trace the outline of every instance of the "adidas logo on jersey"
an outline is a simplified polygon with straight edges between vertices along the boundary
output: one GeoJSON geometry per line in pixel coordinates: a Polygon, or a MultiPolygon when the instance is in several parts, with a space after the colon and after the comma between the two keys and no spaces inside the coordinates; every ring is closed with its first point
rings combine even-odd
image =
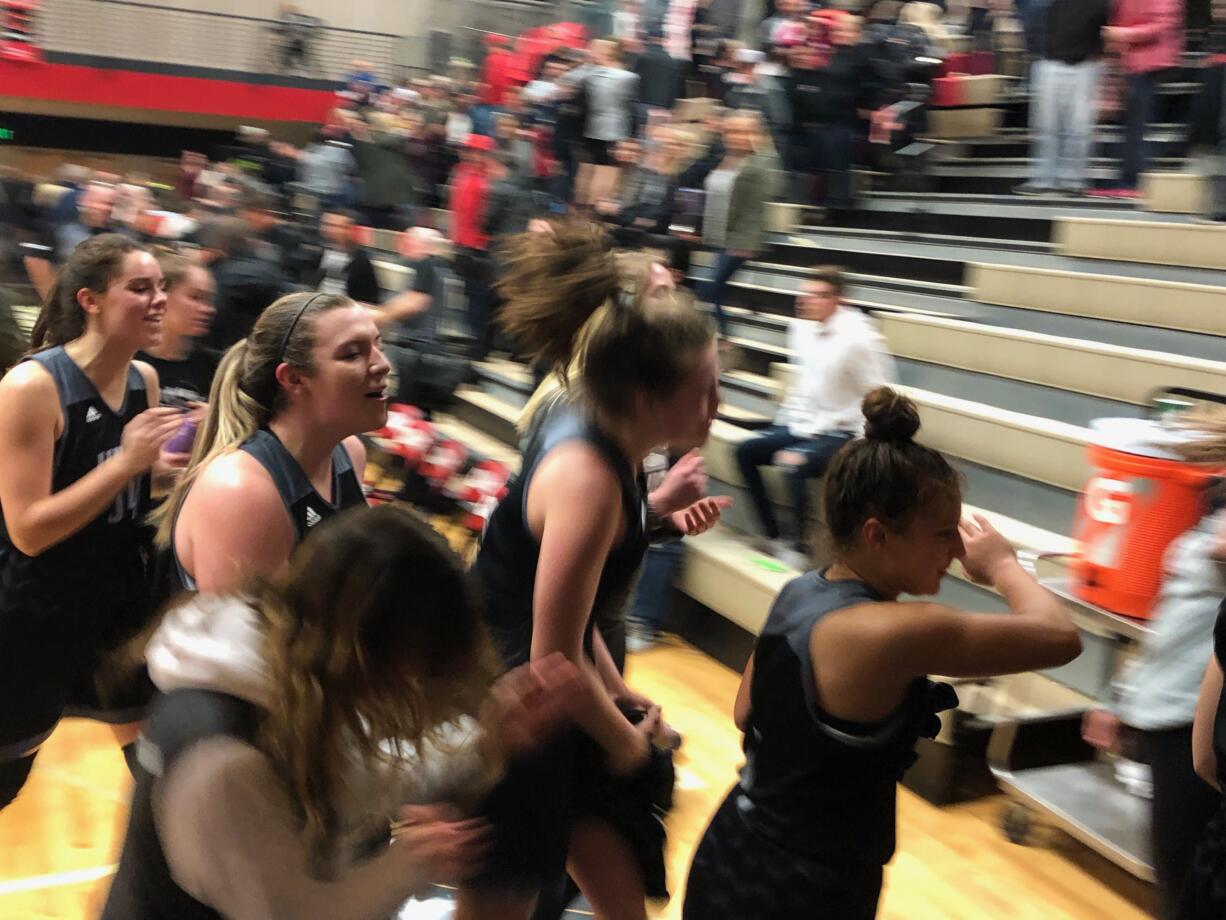
{"type": "Polygon", "coordinates": [[[85,417],[86,423],[96,422],[103,417],[96,407],[92,405],[88,407],[85,417]]]}
{"type": "Polygon", "coordinates": [[[312,527],[319,523],[322,519],[320,514],[312,508],[308,507],[306,510],[305,520],[308,528],[312,527]]]}

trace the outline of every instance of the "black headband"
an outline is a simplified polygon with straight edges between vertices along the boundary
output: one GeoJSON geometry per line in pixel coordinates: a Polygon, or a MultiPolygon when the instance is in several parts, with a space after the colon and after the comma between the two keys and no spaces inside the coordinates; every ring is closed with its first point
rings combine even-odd
{"type": "Polygon", "coordinates": [[[298,323],[308,308],[319,298],[326,295],[323,293],[317,293],[306,299],[295,315],[291,323],[288,327],[280,343],[277,353],[277,357],[273,366],[276,368],[283,361],[286,349],[294,331],[298,323]]]}

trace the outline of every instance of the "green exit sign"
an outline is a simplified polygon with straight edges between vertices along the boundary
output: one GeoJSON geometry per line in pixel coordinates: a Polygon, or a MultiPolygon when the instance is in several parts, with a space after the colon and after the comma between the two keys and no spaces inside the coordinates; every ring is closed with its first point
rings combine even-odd
{"type": "Polygon", "coordinates": [[[0,141],[11,141],[15,139],[15,132],[13,129],[5,128],[0,128],[0,141]]]}

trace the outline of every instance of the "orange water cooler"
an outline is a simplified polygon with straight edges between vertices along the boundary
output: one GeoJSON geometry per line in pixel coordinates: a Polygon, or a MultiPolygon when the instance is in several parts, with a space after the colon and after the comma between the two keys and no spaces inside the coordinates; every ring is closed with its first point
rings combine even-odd
{"type": "Polygon", "coordinates": [[[1147,618],[1160,587],[1164,555],[1170,543],[1197,523],[1204,512],[1204,491],[1207,484],[1223,472],[1183,462],[1177,455],[1153,443],[1155,432],[1162,428],[1154,421],[1132,419],[1105,419],[1094,422],[1094,441],[1087,450],[1092,472],[1078,509],[1074,534],[1082,549],[1070,566],[1074,593],[1083,600],[1116,613],[1139,618],[1147,618]]]}

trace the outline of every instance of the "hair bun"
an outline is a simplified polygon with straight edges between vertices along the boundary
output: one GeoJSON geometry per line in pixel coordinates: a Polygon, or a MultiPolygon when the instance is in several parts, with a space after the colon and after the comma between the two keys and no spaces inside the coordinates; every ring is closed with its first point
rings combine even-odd
{"type": "Polygon", "coordinates": [[[915,403],[907,397],[888,387],[883,386],[875,389],[866,396],[862,404],[862,411],[866,420],[865,437],[871,440],[895,443],[904,443],[912,440],[920,427],[920,416],[915,403]]]}

